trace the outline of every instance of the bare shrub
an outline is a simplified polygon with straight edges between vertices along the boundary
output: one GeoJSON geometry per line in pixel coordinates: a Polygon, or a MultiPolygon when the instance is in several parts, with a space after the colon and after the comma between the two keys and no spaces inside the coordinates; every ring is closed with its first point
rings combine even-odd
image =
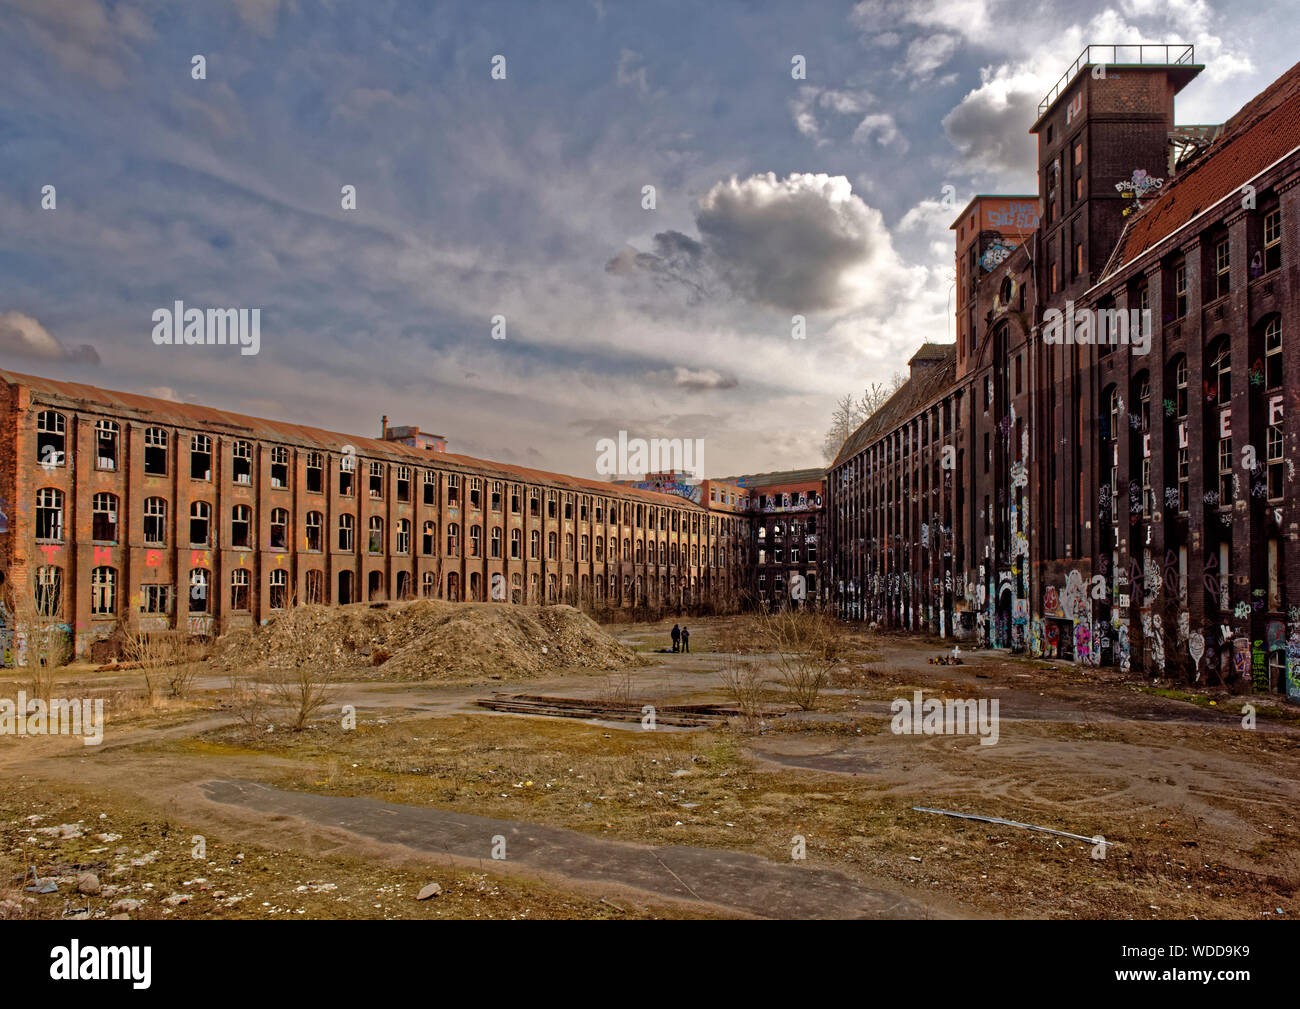
{"type": "Polygon", "coordinates": [[[763,712],[763,702],[766,689],[766,682],[761,669],[756,663],[733,659],[727,661],[719,675],[723,689],[729,699],[735,704],[746,727],[752,729],[763,712]]]}
{"type": "Polygon", "coordinates": [[[270,682],[271,693],[281,706],[287,709],[291,728],[294,732],[303,731],[313,715],[331,701],[332,693],[324,676],[317,668],[303,661],[290,668],[276,670],[270,682]]]}
{"type": "Polygon", "coordinates": [[[71,634],[57,611],[60,602],[54,594],[53,586],[38,586],[34,596],[18,593],[11,596],[11,611],[13,615],[12,645],[15,667],[27,675],[25,689],[30,696],[48,701],[52,692],[56,669],[70,661],[72,654],[71,634]]]}
{"type": "Polygon", "coordinates": [[[147,695],[152,704],[162,695],[173,698],[184,698],[191,690],[202,658],[203,646],[185,630],[179,629],[156,631],[133,630],[123,626],[122,631],[122,654],[126,662],[139,664],[144,675],[147,695]]]}
{"type": "Polygon", "coordinates": [[[791,701],[803,710],[814,710],[822,691],[829,683],[831,669],[839,661],[845,647],[843,628],[831,616],[811,610],[780,609],[760,616],[760,638],[765,649],[771,653],[778,677],[791,701]]]}
{"type": "Polygon", "coordinates": [[[270,698],[267,688],[251,676],[244,674],[235,674],[230,677],[229,704],[232,711],[242,724],[251,729],[259,729],[270,723],[270,698]]]}
{"type": "Polygon", "coordinates": [[[626,670],[620,672],[607,675],[599,698],[604,701],[622,706],[629,706],[632,700],[633,692],[633,679],[630,671],[626,670]]]}

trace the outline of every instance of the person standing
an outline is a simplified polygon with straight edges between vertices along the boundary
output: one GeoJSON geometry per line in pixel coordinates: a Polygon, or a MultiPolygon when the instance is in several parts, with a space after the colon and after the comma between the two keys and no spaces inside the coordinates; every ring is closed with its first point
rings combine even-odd
{"type": "Polygon", "coordinates": [[[682,652],[689,652],[689,631],[687,627],[683,626],[681,630],[681,638],[682,652]]]}
{"type": "Polygon", "coordinates": [[[675,653],[679,651],[679,645],[681,638],[681,628],[675,623],[671,631],[672,647],[672,651],[675,653]]]}

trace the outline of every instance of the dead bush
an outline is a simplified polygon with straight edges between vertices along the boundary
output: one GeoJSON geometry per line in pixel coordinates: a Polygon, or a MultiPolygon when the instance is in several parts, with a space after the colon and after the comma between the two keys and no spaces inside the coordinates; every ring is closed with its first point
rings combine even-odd
{"type": "Polygon", "coordinates": [[[235,674],[230,677],[229,704],[231,710],[243,725],[251,729],[261,729],[270,723],[270,699],[268,689],[254,678],[243,674],[235,674]]]}
{"type": "Polygon", "coordinates": [[[187,696],[197,675],[203,655],[203,646],[185,630],[177,629],[157,631],[134,630],[122,627],[122,652],[124,660],[129,663],[138,663],[144,675],[147,695],[152,704],[160,697],[183,698],[187,696]]]}
{"type": "Polygon", "coordinates": [[[719,674],[722,687],[727,696],[736,706],[746,729],[752,729],[762,714],[766,683],[761,667],[753,662],[738,660],[729,660],[719,674]]]}
{"type": "Polygon", "coordinates": [[[287,710],[291,729],[296,732],[304,730],[314,714],[329,703],[332,698],[332,692],[322,673],[316,668],[303,662],[292,668],[276,670],[270,683],[271,693],[280,706],[287,710]]]}

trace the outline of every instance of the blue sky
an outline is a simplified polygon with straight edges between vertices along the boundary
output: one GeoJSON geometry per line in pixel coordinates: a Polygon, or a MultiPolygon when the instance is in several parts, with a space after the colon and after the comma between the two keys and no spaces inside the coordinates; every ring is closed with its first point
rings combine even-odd
{"type": "Polygon", "coordinates": [[[1295,36],[1266,5],[1182,0],[1083,3],[959,0],[774,3],[462,2],[227,0],[178,4],[141,0],[0,0],[0,360],[8,368],[374,435],[381,415],[448,436],[453,451],[593,476],[596,439],[618,436],[705,438],[705,469],[716,474],[817,465],[835,398],[898,370],[922,340],[951,341],[952,210],[940,204],[943,185],[954,185],[960,207],[973,193],[1035,191],[1030,123],[1038,101],[1088,42],[1193,42],[1207,71],[1178,98],[1180,122],[1220,122],[1294,62],[1295,36]],[[155,347],[151,313],[180,299],[188,306],[262,308],[261,353],[250,357],[222,347],[155,347]],[[807,317],[807,339],[791,339],[791,315],[807,317]],[[341,186],[356,186],[357,210],[341,209],[341,186]],[[57,210],[40,208],[45,185],[57,187],[57,210]],[[506,340],[491,339],[494,315],[506,316],[506,340]],[[206,80],[191,78],[193,55],[206,57],[206,80]],[[806,80],[791,79],[792,56],[805,57],[806,80]],[[491,59],[505,56],[506,79],[492,80],[491,59]],[[643,209],[643,186],[655,186],[656,209],[643,209]]]}

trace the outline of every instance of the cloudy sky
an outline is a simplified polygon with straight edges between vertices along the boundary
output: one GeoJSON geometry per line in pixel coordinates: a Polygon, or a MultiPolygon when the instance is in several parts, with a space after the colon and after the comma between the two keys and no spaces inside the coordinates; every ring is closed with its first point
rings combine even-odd
{"type": "Polygon", "coordinates": [[[1088,42],[1191,42],[1207,70],[1178,99],[1180,122],[1220,122],[1294,62],[1294,34],[1259,0],[869,0],[854,2],[422,2],[394,0],[218,0],[182,5],[156,0],[0,0],[0,363],[9,368],[366,434],[377,433],[380,415],[448,436],[453,451],[594,476],[596,439],[618,436],[705,438],[705,468],[714,474],[816,465],[835,397],[898,370],[922,340],[951,341],[952,210],[940,205],[944,185],[955,186],[959,207],[976,192],[1034,192],[1032,124],[1037,103],[1088,42]],[[188,306],[262,308],[261,353],[152,344],[152,312],[179,299],[188,306]],[[341,208],[341,187],[356,186],[357,210],[341,208]],[[42,187],[56,186],[57,209],[41,209],[42,187]],[[806,339],[791,338],[794,314],[807,317],[806,339]],[[804,57],[807,79],[792,79],[792,57],[804,57]],[[495,315],[506,316],[506,339],[492,339],[495,315]],[[196,53],[206,58],[206,80],[191,76],[196,53]],[[492,79],[495,55],[504,56],[505,79],[492,79]]]}

